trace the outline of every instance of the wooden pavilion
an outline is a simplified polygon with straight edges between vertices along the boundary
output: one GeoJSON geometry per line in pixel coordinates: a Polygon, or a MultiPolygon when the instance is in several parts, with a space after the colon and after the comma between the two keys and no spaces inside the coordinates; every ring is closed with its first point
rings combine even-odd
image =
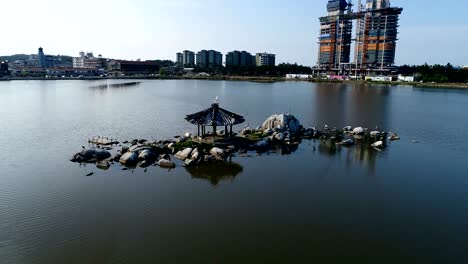
{"type": "Polygon", "coordinates": [[[198,136],[203,138],[206,134],[206,127],[213,127],[213,136],[215,139],[217,132],[217,127],[225,127],[225,137],[232,136],[232,129],[234,125],[242,124],[245,120],[243,116],[236,114],[226,110],[219,107],[219,103],[216,102],[211,105],[211,107],[202,111],[189,115],[187,115],[185,119],[191,123],[198,126],[198,136]],[[229,128],[229,135],[228,132],[228,126],[229,128]]]}

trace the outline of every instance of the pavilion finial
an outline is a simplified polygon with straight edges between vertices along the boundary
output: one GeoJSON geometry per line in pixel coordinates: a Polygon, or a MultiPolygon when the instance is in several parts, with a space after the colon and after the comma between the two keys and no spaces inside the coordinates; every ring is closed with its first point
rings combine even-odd
{"type": "Polygon", "coordinates": [[[220,97],[216,96],[213,102],[215,104],[219,104],[219,98],[220,97]]]}

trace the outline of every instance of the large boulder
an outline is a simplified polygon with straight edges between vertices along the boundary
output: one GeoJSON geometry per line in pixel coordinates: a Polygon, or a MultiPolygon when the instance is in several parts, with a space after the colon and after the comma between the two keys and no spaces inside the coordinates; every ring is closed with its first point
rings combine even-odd
{"type": "Polygon", "coordinates": [[[191,154],[193,150],[192,148],[187,148],[183,150],[176,153],[175,156],[178,159],[185,161],[191,154]]]}
{"type": "Polygon", "coordinates": [[[299,132],[301,128],[301,125],[299,121],[295,116],[288,114],[276,114],[271,116],[266,120],[265,121],[262,126],[262,130],[266,130],[270,129],[276,131],[283,132],[288,131],[294,134],[299,132]]]}
{"type": "Polygon", "coordinates": [[[213,148],[209,151],[209,152],[211,156],[216,157],[223,157],[225,153],[226,152],[222,149],[215,147],[213,148]]]}
{"type": "Polygon", "coordinates": [[[280,132],[274,135],[274,139],[278,141],[282,141],[286,138],[285,137],[284,133],[280,132]]]}
{"type": "Polygon", "coordinates": [[[371,145],[371,147],[376,148],[383,148],[384,144],[383,141],[378,141],[374,143],[371,145]]]}
{"type": "Polygon", "coordinates": [[[150,161],[154,161],[156,158],[156,156],[154,152],[149,149],[145,149],[139,153],[138,158],[139,160],[150,161]]]}
{"type": "Polygon", "coordinates": [[[111,157],[111,153],[107,151],[103,150],[91,149],[84,149],[84,150],[74,155],[71,160],[72,162],[89,163],[93,163],[105,160],[111,157]]]}
{"type": "Polygon", "coordinates": [[[177,165],[173,162],[169,160],[165,159],[160,159],[158,163],[159,166],[163,168],[175,168],[176,166],[177,165]]]}
{"type": "Polygon", "coordinates": [[[136,152],[141,146],[136,144],[136,145],[131,146],[128,150],[128,152],[136,152]]]}
{"type": "Polygon", "coordinates": [[[360,135],[364,133],[364,128],[360,127],[357,127],[353,129],[353,133],[357,135],[360,135]]]}
{"type": "Polygon", "coordinates": [[[124,154],[123,154],[119,161],[121,163],[125,165],[132,166],[136,165],[138,162],[138,154],[134,152],[128,152],[124,154]]]}
{"type": "Polygon", "coordinates": [[[199,153],[198,149],[194,149],[191,154],[191,155],[190,159],[194,161],[198,161],[200,157],[200,153],[199,153]]]}

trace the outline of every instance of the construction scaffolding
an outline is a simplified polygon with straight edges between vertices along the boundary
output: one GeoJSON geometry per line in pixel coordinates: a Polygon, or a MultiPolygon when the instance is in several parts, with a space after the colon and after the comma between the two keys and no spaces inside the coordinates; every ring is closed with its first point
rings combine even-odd
{"type": "Polygon", "coordinates": [[[374,72],[384,73],[390,71],[394,68],[399,16],[403,10],[402,8],[391,7],[389,1],[381,0],[366,0],[366,6],[359,1],[357,11],[353,12],[351,3],[346,0],[330,0],[327,5],[328,15],[320,18],[320,28],[318,66],[316,67],[323,72],[339,75],[342,74],[368,74],[374,72]],[[352,41],[355,41],[354,56],[354,62],[350,62],[352,41]],[[355,19],[357,22],[355,39],[352,39],[353,23],[355,19]]]}

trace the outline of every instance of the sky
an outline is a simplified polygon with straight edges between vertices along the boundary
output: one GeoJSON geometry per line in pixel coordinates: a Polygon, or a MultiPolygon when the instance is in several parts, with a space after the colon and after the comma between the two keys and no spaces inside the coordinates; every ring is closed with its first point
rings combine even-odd
{"type": "MultiPolygon", "coordinates": [[[[175,53],[187,49],[195,52],[204,49],[212,49],[220,51],[224,54],[233,50],[245,50],[253,53],[268,52],[277,54],[277,61],[313,66],[317,60],[319,26],[318,17],[326,15],[326,0],[64,0],[0,0],[0,19],[7,24],[0,31],[0,55],[25,54],[37,53],[38,46],[42,46],[46,54],[78,56],[79,51],[92,51],[95,55],[100,54],[107,58],[134,59],[175,59],[175,53]]],[[[404,8],[400,23],[400,33],[397,47],[396,64],[441,64],[468,65],[468,23],[466,12],[468,8],[468,1],[462,0],[429,1],[425,0],[393,0],[392,5],[404,8]]]]}

